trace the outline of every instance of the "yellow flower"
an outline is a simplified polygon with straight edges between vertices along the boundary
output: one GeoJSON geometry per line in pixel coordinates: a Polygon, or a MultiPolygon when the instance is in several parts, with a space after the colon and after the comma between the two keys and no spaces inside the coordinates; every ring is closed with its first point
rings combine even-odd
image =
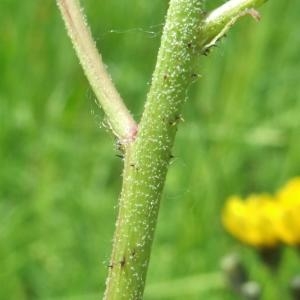
{"type": "Polygon", "coordinates": [[[275,225],[279,238],[284,242],[290,245],[300,245],[300,177],[296,178],[292,179],[282,188],[281,188],[277,194],[277,201],[279,209],[279,217],[275,225]]]}
{"type": "Polygon", "coordinates": [[[275,202],[271,196],[264,194],[262,195],[252,195],[244,200],[237,196],[229,198],[222,214],[222,219],[224,226],[231,234],[244,243],[260,248],[268,248],[275,247],[278,243],[278,239],[273,224],[273,219],[278,217],[278,208],[275,203],[275,202]]]}
{"type": "Polygon", "coordinates": [[[282,202],[284,204],[295,205],[299,205],[300,203],[300,177],[296,177],[287,182],[285,186],[278,191],[277,196],[278,201],[282,202]]]}

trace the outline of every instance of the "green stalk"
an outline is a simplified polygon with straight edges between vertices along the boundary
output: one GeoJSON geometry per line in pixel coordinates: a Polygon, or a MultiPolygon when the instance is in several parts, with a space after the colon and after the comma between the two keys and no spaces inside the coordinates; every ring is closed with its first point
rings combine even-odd
{"type": "Polygon", "coordinates": [[[105,299],[127,299],[142,299],[152,243],[158,215],[160,199],[170,158],[174,139],[182,105],[185,101],[187,88],[193,79],[192,69],[197,51],[197,41],[202,15],[202,1],[196,0],[171,0],[164,29],[156,67],[153,76],[150,90],[136,140],[131,145],[127,146],[123,179],[123,185],[119,207],[119,212],[114,239],[113,250],[105,295],[105,299]]]}
{"type": "MultiPolygon", "coordinates": [[[[153,238],[156,225],[162,191],[168,167],[177,126],[180,119],[181,108],[187,97],[186,92],[193,79],[193,68],[196,57],[212,39],[224,30],[232,20],[240,16],[247,9],[252,7],[249,0],[232,0],[228,2],[238,5],[238,9],[231,5],[231,10],[224,9],[224,15],[216,14],[216,18],[212,18],[210,13],[204,20],[202,0],[171,0],[164,29],[156,66],[137,137],[134,142],[126,146],[125,163],[123,177],[123,184],[120,201],[112,254],[104,299],[108,300],[133,299],[142,299],[153,238]]],[[[257,4],[262,1],[251,1],[257,4]]]]}
{"type": "Polygon", "coordinates": [[[113,85],[98,53],[79,6],[78,0],[57,0],[60,9],[77,54],[89,81],[110,122],[112,131],[119,137],[125,151],[123,183],[119,205],[119,209],[106,289],[104,299],[109,300],[137,300],[142,299],[150,256],[161,196],[170,159],[178,123],[181,119],[180,113],[182,106],[186,99],[187,88],[194,79],[193,67],[197,54],[204,53],[218,41],[241,16],[249,14],[257,19],[259,15],[254,9],[266,0],[231,0],[205,16],[203,12],[203,0],[171,0],[167,15],[157,62],[143,115],[136,136],[136,125],[130,114],[113,85]]]}
{"type": "Polygon", "coordinates": [[[260,17],[259,13],[255,9],[263,4],[269,0],[229,0],[219,7],[210,12],[205,18],[202,23],[201,34],[202,35],[199,41],[199,46],[204,53],[216,44],[229,30],[236,22],[240,18],[248,14],[248,15],[252,16],[255,20],[259,21],[260,17]]]}
{"type": "Polygon", "coordinates": [[[114,134],[120,139],[121,143],[126,143],[132,141],[135,137],[137,126],[135,122],[116,89],[102,61],[102,58],[97,49],[84,15],[83,10],[80,6],[79,0],[56,0],[67,29],[70,38],[86,76],[96,96],[99,103],[106,115],[110,127],[114,134]]]}

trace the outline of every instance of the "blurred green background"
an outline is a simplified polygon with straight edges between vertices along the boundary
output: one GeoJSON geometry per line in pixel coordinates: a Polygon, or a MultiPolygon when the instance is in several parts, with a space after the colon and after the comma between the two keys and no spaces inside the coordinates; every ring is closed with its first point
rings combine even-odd
{"type": "MultiPolygon", "coordinates": [[[[122,161],[117,157],[113,138],[103,126],[104,116],[95,103],[95,99],[78,63],[55,4],[54,0],[34,1],[1,0],[0,5],[0,243],[0,299],[45,299],[50,300],[99,299],[104,287],[116,214],[117,199],[121,183],[122,161]]],[[[174,151],[174,159],[169,172],[163,198],[148,276],[147,299],[239,299],[215,283],[213,274],[219,270],[219,263],[223,256],[232,251],[239,251],[252,277],[264,286],[265,299],[273,300],[287,294],[288,281],[300,270],[300,257],[291,249],[285,250],[279,271],[275,276],[260,262],[255,252],[240,245],[225,233],[220,222],[220,213],[226,197],[232,194],[246,195],[255,192],[273,192],[290,177],[300,174],[300,62],[299,1],[269,1],[261,10],[263,18],[259,24],[247,17],[240,21],[229,34],[209,56],[199,58],[199,65],[194,68],[203,75],[190,91],[190,100],[186,104],[174,151]],[[177,298],[171,292],[181,278],[187,280],[177,298]],[[206,280],[196,279],[203,275],[206,280]]],[[[136,118],[140,118],[154,65],[168,1],[108,0],[104,1],[84,0],[83,3],[99,48],[117,86],[136,118]]],[[[224,2],[213,0],[206,5],[210,8],[224,2]]]]}

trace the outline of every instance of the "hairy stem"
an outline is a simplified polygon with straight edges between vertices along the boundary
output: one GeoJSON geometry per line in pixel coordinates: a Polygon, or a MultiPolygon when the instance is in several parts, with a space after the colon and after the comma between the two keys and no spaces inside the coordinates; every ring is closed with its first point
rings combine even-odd
{"type": "Polygon", "coordinates": [[[258,19],[258,14],[254,9],[267,0],[230,0],[221,6],[205,16],[203,12],[203,0],[171,0],[168,11],[157,61],[141,122],[137,134],[137,126],[116,90],[102,63],[101,57],[96,48],[79,6],[78,0],[56,0],[61,12],[75,49],[88,79],[97,97],[107,116],[113,131],[124,145],[125,155],[122,190],[119,205],[119,209],[107,282],[104,298],[108,300],[137,300],[142,299],[150,256],[161,196],[170,159],[178,123],[181,119],[180,114],[182,106],[186,99],[187,88],[194,79],[193,65],[197,54],[204,53],[218,41],[241,16],[249,14],[258,19]]]}
{"type": "Polygon", "coordinates": [[[110,126],[114,134],[124,143],[128,142],[134,139],[137,131],[137,126],[113,84],[110,77],[107,72],[102,60],[101,56],[98,52],[94,41],[93,40],[78,0],[57,0],[57,2],[69,34],[76,52],[87,78],[95,94],[107,117],[110,126]]]}
{"type": "Polygon", "coordinates": [[[193,67],[197,49],[197,41],[202,15],[202,2],[198,0],[171,0],[164,29],[160,50],[150,89],[136,140],[126,149],[125,166],[123,177],[123,183],[118,216],[106,292],[105,299],[130,299],[134,300],[142,298],[153,237],[158,215],[160,199],[171,154],[177,124],[180,120],[180,113],[182,105],[185,101],[187,88],[193,79],[193,67]]]}
{"type": "Polygon", "coordinates": [[[202,52],[205,52],[215,45],[219,39],[223,37],[239,18],[247,14],[251,15],[254,19],[259,20],[260,16],[258,12],[255,9],[268,1],[266,0],[230,0],[225,3],[219,7],[210,12],[204,19],[201,26],[202,26],[200,33],[202,35],[199,41],[199,44],[202,52]]]}
{"type": "Polygon", "coordinates": [[[213,38],[224,31],[233,19],[241,14],[246,9],[262,3],[263,1],[253,0],[250,6],[250,0],[231,0],[233,12],[223,7],[223,14],[208,15],[205,20],[201,0],[171,0],[164,29],[156,66],[136,140],[126,147],[125,163],[123,177],[123,183],[119,207],[119,211],[113,245],[106,290],[104,298],[108,300],[142,299],[151,249],[159,208],[161,195],[165,180],[178,123],[181,119],[180,114],[182,106],[186,99],[187,88],[194,78],[193,66],[196,57],[213,38]],[[237,3],[241,4],[236,8],[237,3]]]}

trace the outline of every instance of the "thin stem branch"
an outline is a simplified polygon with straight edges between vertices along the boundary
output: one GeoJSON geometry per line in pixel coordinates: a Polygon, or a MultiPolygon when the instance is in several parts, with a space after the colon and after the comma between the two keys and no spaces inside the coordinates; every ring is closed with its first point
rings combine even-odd
{"type": "Polygon", "coordinates": [[[56,0],[59,8],[76,52],[87,78],[95,94],[107,117],[110,126],[114,134],[124,143],[134,140],[137,130],[137,126],[116,89],[113,84],[111,79],[107,72],[102,60],[101,56],[98,51],[94,42],[81,7],[78,0],[56,0]]]}
{"type": "Polygon", "coordinates": [[[230,0],[225,3],[219,7],[210,12],[204,19],[202,23],[201,33],[202,35],[200,42],[200,47],[203,53],[205,52],[211,48],[211,47],[216,45],[217,41],[221,39],[240,17],[244,16],[248,14],[252,16],[257,22],[260,18],[260,15],[255,9],[264,4],[268,0],[230,0]]]}

